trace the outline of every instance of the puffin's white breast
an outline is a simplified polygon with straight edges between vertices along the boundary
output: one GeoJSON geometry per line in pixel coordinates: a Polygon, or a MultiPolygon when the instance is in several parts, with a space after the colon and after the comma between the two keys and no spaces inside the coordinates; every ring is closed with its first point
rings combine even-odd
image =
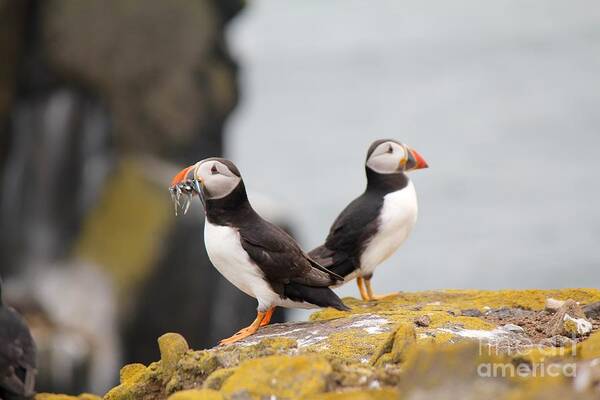
{"type": "Polygon", "coordinates": [[[262,272],[250,258],[248,254],[241,245],[240,236],[238,230],[231,227],[212,224],[206,219],[204,232],[206,249],[210,260],[218,271],[229,281],[239,289],[245,293],[255,298],[262,297],[269,297],[273,292],[269,285],[265,280],[262,272]]]}
{"type": "Polygon", "coordinates": [[[413,184],[410,180],[408,184],[404,189],[389,193],[384,196],[383,205],[378,220],[378,230],[368,243],[361,256],[361,275],[366,275],[372,273],[377,266],[391,256],[402,244],[407,238],[416,223],[418,211],[416,191],[413,184]]]}
{"type": "Polygon", "coordinates": [[[308,308],[315,307],[309,304],[294,302],[288,299],[282,299],[278,294],[274,292],[269,284],[265,279],[262,271],[252,260],[241,244],[239,231],[235,228],[213,224],[205,219],[204,240],[209,258],[217,270],[229,281],[244,293],[257,299],[259,303],[259,311],[264,311],[268,308],[275,305],[286,307],[308,308]]]}

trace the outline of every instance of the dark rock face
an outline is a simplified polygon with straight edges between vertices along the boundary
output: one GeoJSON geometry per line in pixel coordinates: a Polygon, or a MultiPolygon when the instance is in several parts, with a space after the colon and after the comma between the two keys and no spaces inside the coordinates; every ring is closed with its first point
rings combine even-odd
{"type": "MultiPolygon", "coordinates": [[[[94,341],[95,329],[83,321],[52,321],[63,292],[52,289],[56,304],[50,304],[32,288],[47,288],[40,277],[59,288],[66,274],[58,273],[85,263],[91,274],[71,274],[71,277],[97,275],[110,286],[104,293],[116,293],[115,299],[89,298],[80,290],[80,297],[62,301],[103,304],[118,303],[118,312],[105,312],[100,326],[116,326],[115,337],[121,332],[123,340],[101,351],[115,359],[147,361],[157,358],[153,344],[156,337],[168,330],[183,332],[194,347],[204,347],[246,325],[254,312],[255,302],[232,287],[215,272],[207,258],[202,241],[203,221],[200,214],[175,223],[166,187],[177,166],[222,153],[223,124],[238,101],[237,67],[228,52],[223,29],[244,5],[240,0],[109,1],[45,0],[0,1],[0,221],[0,272],[25,294],[19,301],[42,315],[47,324],[33,329],[34,334],[57,338],[77,323],[83,342],[94,341]]],[[[40,370],[41,390],[66,392],[85,391],[101,392],[114,383],[114,366],[98,364],[93,352],[79,358],[59,383],[40,370]],[[93,380],[92,375],[106,378],[93,380]]],[[[40,354],[50,354],[53,350],[42,348],[40,354]]]]}
{"type": "Polygon", "coordinates": [[[114,154],[111,145],[110,126],[107,110],[95,99],[85,92],[65,87],[59,87],[52,91],[16,99],[9,126],[12,142],[4,166],[1,202],[2,223],[0,253],[4,260],[10,260],[9,265],[31,264],[41,261],[56,261],[66,256],[71,249],[70,244],[76,237],[79,224],[96,200],[106,177],[114,165],[114,154]]]}
{"type": "Polygon", "coordinates": [[[166,2],[159,0],[144,1],[94,0],[83,3],[76,0],[50,0],[43,9],[43,39],[50,63],[60,76],[70,78],[75,77],[83,84],[102,94],[110,105],[119,144],[124,149],[142,151],[183,161],[213,155],[216,148],[220,148],[220,125],[235,105],[237,100],[236,68],[227,53],[221,28],[229,15],[222,15],[218,1],[185,1],[166,2]]]}
{"type": "MultiPolygon", "coordinates": [[[[23,21],[25,16],[26,6],[25,1],[20,2],[14,1],[4,1],[0,3],[0,54],[2,54],[2,63],[0,63],[0,121],[4,122],[9,111],[13,100],[16,87],[14,78],[17,73],[17,69],[23,45],[23,40],[24,26],[23,21]]],[[[6,149],[5,137],[0,135],[0,156],[6,149]]]]}

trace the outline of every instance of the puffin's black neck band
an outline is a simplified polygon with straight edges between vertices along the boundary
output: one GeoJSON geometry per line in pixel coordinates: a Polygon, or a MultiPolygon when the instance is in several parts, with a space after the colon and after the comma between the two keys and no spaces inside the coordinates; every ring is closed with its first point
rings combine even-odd
{"type": "Polygon", "coordinates": [[[387,193],[400,190],[407,186],[409,181],[408,176],[404,172],[400,172],[393,174],[383,174],[379,173],[366,166],[367,184],[367,191],[387,193]]]}
{"type": "Polygon", "coordinates": [[[219,199],[206,199],[206,213],[208,221],[214,224],[225,226],[226,225],[236,225],[236,221],[243,219],[247,215],[254,212],[248,200],[245,188],[243,181],[240,181],[236,188],[231,193],[224,197],[219,199]]]}

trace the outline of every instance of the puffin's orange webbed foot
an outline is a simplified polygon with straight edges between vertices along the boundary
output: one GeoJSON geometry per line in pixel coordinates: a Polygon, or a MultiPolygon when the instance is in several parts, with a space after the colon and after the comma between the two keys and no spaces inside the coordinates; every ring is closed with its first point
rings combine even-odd
{"type": "Polygon", "coordinates": [[[361,296],[364,301],[370,301],[385,300],[393,298],[399,295],[399,293],[393,293],[381,295],[377,295],[373,293],[373,290],[371,286],[371,279],[366,279],[358,276],[357,280],[357,284],[359,288],[361,296]]]}
{"type": "Polygon", "coordinates": [[[228,338],[224,339],[219,342],[220,345],[227,345],[232,344],[250,336],[255,333],[256,333],[261,324],[265,318],[267,313],[261,312],[257,312],[257,316],[251,325],[247,327],[242,329],[232,336],[228,338]]]}
{"type": "Polygon", "coordinates": [[[399,296],[399,293],[397,292],[395,293],[390,293],[381,295],[371,294],[369,301],[388,300],[393,298],[399,296]]]}
{"type": "Polygon", "coordinates": [[[232,336],[228,338],[224,339],[219,342],[220,345],[229,345],[246,338],[250,336],[255,333],[258,329],[259,328],[254,328],[250,326],[249,327],[242,329],[232,336]]]}
{"type": "Polygon", "coordinates": [[[371,279],[365,279],[365,283],[369,302],[370,301],[385,300],[390,299],[399,295],[399,293],[393,293],[381,295],[378,295],[374,294],[371,285],[371,279]]]}

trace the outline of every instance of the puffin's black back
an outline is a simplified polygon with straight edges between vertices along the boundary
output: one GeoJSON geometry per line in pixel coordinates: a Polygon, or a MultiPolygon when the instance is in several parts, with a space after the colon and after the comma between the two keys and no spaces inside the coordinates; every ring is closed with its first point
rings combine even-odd
{"type": "Polygon", "coordinates": [[[0,399],[6,400],[25,399],[32,397],[34,393],[35,376],[36,354],[35,345],[31,336],[29,329],[24,320],[15,310],[3,304],[2,300],[1,281],[0,282],[0,399]]]}

